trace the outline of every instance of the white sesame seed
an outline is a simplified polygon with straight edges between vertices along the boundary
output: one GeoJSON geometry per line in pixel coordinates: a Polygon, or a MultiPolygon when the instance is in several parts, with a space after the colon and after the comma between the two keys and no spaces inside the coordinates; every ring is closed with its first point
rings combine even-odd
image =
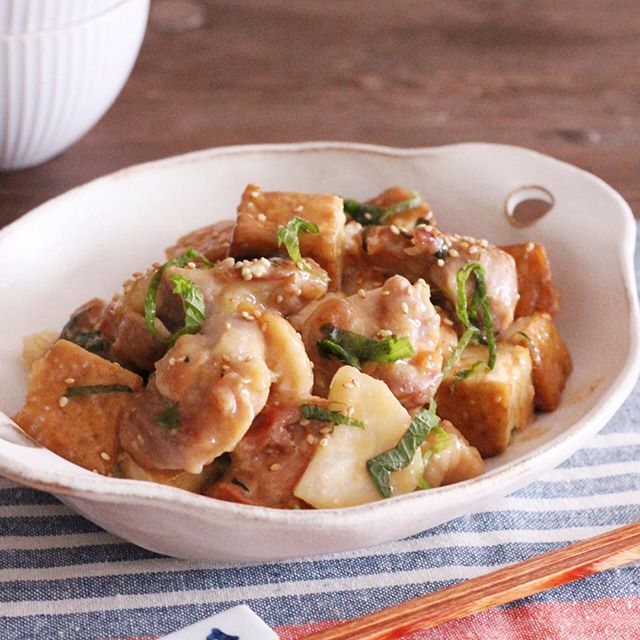
{"type": "Polygon", "coordinates": [[[479,249],[478,246],[474,245],[470,247],[468,251],[470,255],[472,255],[478,253],[479,249]]]}
{"type": "Polygon", "coordinates": [[[381,338],[388,337],[392,335],[392,333],[390,330],[386,329],[382,329],[378,331],[376,335],[381,338]]]}
{"type": "Polygon", "coordinates": [[[402,312],[406,315],[408,314],[409,310],[407,302],[403,302],[401,305],[402,312]]]}
{"type": "Polygon", "coordinates": [[[294,208],[295,213],[296,212],[300,212],[304,209],[302,205],[299,205],[294,208]]]}
{"type": "Polygon", "coordinates": [[[532,242],[528,242],[525,248],[526,253],[527,253],[531,252],[534,248],[534,243],[532,242]]]}
{"type": "Polygon", "coordinates": [[[251,191],[249,194],[251,197],[256,198],[259,196],[259,192],[254,190],[255,191],[251,191]]]}
{"type": "Polygon", "coordinates": [[[242,277],[245,281],[249,281],[253,279],[253,274],[251,270],[248,266],[243,266],[241,272],[242,277]]]}
{"type": "Polygon", "coordinates": [[[299,424],[302,426],[306,426],[310,424],[310,420],[304,417],[300,419],[299,424]]]}
{"type": "Polygon", "coordinates": [[[484,239],[481,239],[479,243],[483,248],[485,248],[489,245],[488,240],[484,239]]]}
{"type": "Polygon", "coordinates": [[[357,292],[359,297],[364,299],[366,297],[366,293],[364,289],[360,288],[362,289],[357,290],[359,291],[357,292]]]}
{"type": "Polygon", "coordinates": [[[459,256],[459,252],[455,249],[454,250],[453,248],[449,250],[449,255],[454,258],[459,256]]]}
{"type": "Polygon", "coordinates": [[[365,220],[371,220],[373,216],[372,215],[371,213],[367,212],[364,215],[365,220]]]}
{"type": "Polygon", "coordinates": [[[442,267],[444,267],[445,263],[444,259],[440,258],[437,261],[437,266],[442,267]]]}
{"type": "Polygon", "coordinates": [[[175,364],[176,361],[174,357],[170,357],[168,362],[170,366],[176,365],[175,364]]]}
{"type": "Polygon", "coordinates": [[[282,295],[280,294],[279,293],[276,297],[276,302],[278,303],[282,303],[284,299],[282,295]]]}
{"type": "Polygon", "coordinates": [[[281,468],[281,464],[279,463],[274,463],[270,466],[270,470],[276,472],[274,471],[279,471],[281,468]]]}
{"type": "Polygon", "coordinates": [[[196,267],[196,263],[192,261],[191,261],[187,263],[187,266],[192,269],[195,269],[196,267]]]}
{"type": "Polygon", "coordinates": [[[460,244],[461,248],[464,249],[468,249],[469,247],[469,243],[465,241],[462,241],[460,244]]]}
{"type": "Polygon", "coordinates": [[[255,319],[255,317],[246,311],[242,311],[241,314],[242,318],[243,318],[250,321],[255,319]]]}
{"type": "Polygon", "coordinates": [[[231,328],[231,324],[230,322],[226,322],[225,325],[226,330],[232,329],[231,328]]]}
{"type": "Polygon", "coordinates": [[[328,440],[327,438],[323,438],[319,441],[319,445],[323,447],[325,447],[327,446],[329,441],[328,440]]]}
{"type": "Polygon", "coordinates": [[[100,457],[105,461],[109,461],[111,459],[108,453],[107,453],[103,451],[103,452],[100,453],[100,457]]]}
{"type": "Polygon", "coordinates": [[[393,223],[390,227],[391,232],[395,235],[400,235],[400,229],[394,224],[393,223]]]}
{"type": "Polygon", "coordinates": [[[257,215],[257,219],[261,222],[265,222],[267,220],[267,216],[263,213],[258,213],[257,215]]]}
{"type": "Polygon", "coordinates": [[[230,363],[231,362],[231,358],[227,354],[223,354],[222,357],[222,361],[226,363],[230,363]]]}
{"type": "Polygon", "coordinates": [[[68,404],[69,400],[66,396],[61,396],[59,399],[59,406],[62,408],[66,406],[68,404]]]}
{"type": "Polygon", "coordinates": [[[330,426],[327,426],[323,427],[318,431],[322,434],[330,434],[333,429],[334,428],[330,426]]]}
{"type": "Polygon", "coordinates": [[[63,381],[67,384],[71,384],[75,383],[75,379],[71,377],[67,378],[63,381]]]}
{"type": "Polygon", "coordinates": [[[387,296],[390,295],[391,292],[388,290],[383,290],[382,293],[383,296],[387,296]]]}
{"type": "Polygon", "coordinates": [[[263,322],[260,327],[262,332],[265,333],[267,332],[268,328],[268,324],[265,322],[263,322]]]}
{"type": "Polygon", "coordinates": [[[230,366],[226,364],[223,364],[221,367],[222,372],[225,373],[229,371],[230,370],[230,366]]]}
{"type": "Polygon", "coordinates": [[[453,326],[453,322],[452,320],[448,318],[444,318],[443,321],[444,324],[448,326],[453,326]]]}
{"type": "Polygon", "coordinates": [[[316,443],[317,441],[317,440],[312,434],[308,434],[306,437],[306,440],[308,444],[312,445],[316,443]]]}

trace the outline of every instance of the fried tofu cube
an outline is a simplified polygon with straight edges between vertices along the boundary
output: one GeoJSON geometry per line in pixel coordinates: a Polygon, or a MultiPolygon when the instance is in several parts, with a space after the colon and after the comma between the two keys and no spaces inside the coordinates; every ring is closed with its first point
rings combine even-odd
{"type": "Polygon", "coordinates": [[[143,382],[139,376],[66,340],[58,340],[43,357],[35,362],[29,377],[27,396],[24,406],[14,418],[15,422],[34,440],[66,459],[85,468],[106,475],[111,474],[118,452],[118,428],[123,414],[128,407],[132,394],[124,391],[114,391],[67,397],[68,388],[101,385],[123,385],[134,391],[141,389],[143,382]]]}
{"type": "Polygon", "coordinates": [[[554,411],[559,406],[562,392],[566,384],[567,379],[572,370],[572,362],[570,354],[559,333],[549,313],[535,313],[535,314],[517,319],[506,332],[504,337],[508,342],[528,348],[532,359],[532,379],[535,392],[534,401],[536,408],[543,411],[554,411]]]}
{"type": "Polygon", "coordinates": [[[313,258],[328,274],[331,280],[330,288],[335,289],[339,287],[341,280],[344,224],[346,220],[341,197],[329,194],[311,194],[291,192],[265,192],[258,186],[248,185],[243,194],[238,209],[229,255],[239,258],[252,258],[264,256],[287,255],[285,246],[278,247],[276,235],[279,227],[286,225],[288,221],[298,216],[318,225],[319,233],[306,233],[299,236],[301,255],[313,258]]]}
{"type": "Polygon", "coordinates": [[[528,348],[502,342],[497,345],[497,357],[494,369],[489,371],[483,364],[476,366],[473,374],[462,380],[457,374],[488,360],[488,349],[483,346],[472,345],[467,348],[451,371],[444,379],[436,395],[437,412],[440,417],[454,423],[470,444],[475,446],[483,457],[489,457],[503,452],[510,442],[514,429],[522,429],[532,421],[534,391],[532,380],[532,363],[528,348]]]}
{"type": "Polygon", "coordinates": [[[216,262],[227,257],[235,221],[231,220],[223,220],[213,224],[197,229],[179,238],[175,244],[165,250],[168,260],[182,255],[191,247],[199,252],[212,262],[216,262]]]}
{"type": "Polygon", "coordinates": [[[514,317],[517,318],[527,316],[539,311],[554,315],[558,312],[560,303],[560,296],[552,281],[550,267],[545,248],[540,244],[531,242],[500,247],[515,259],[518,283],[518,289],[520,297],[515,310],[514,317]]]}

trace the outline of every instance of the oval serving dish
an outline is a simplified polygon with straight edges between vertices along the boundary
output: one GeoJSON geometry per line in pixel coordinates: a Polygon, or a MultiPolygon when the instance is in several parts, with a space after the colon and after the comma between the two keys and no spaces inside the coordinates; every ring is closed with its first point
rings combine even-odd
{"type": "Polygon", "coordinates": [[[82,186],[43,205],[0,232],[0,297],[5,311],[0,319],[0,409],[0,475],[56,495],[65,503],[105,529],[143,547],[176,557],[222,561],[262,561],[354,549],[408,536],[482,507],[534,480],[569,456],[605,425],[630,392],[639,372],[638,309],[633,271],[635,224],[629,207],[619,195],[598,178],[572,166],[523,148],[489,144],[461,144],[428,149],[399,149],[340,143],[312,143],[211,149],[126,169],[82,186]],[[102,477],[74,465],[29,441],[7,417],[17,412],[24,398],[27,372],[20,358],[23,335],[62,327],[71,310],[93,296],[109,297],[132,272],[163,257],[163,248],[191,229],[233,216],[241,190],[250,181],[272,190],[330,192],[361,199],[397,183],[423,192],[444,229],[490,239],[495,244],[541,241],[549,254],[555,282],[563,297],[558,326],[570,349],[575,365],[558,411],[537,417],[531,428],[519,434],[507,452],[489,460],[487,472],[474,480],[355,507],[336,510],[286,511],[229,503],[146,482],[102,477]],[[542,189],[554,198],[551,210],[528,226],[514,225],[504,208],[514,193],[525,187],[542,189]]]}

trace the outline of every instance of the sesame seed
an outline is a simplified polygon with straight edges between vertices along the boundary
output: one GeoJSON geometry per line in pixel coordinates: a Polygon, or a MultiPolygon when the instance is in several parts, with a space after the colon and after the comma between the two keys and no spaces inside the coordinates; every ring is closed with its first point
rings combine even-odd
{"type": "Polygon", "coordinates": [[[242,277],[245,281],[249,281],[253,279],[253,274],[251,270],[248,266],[243,266],[241,272],[242,277]]]}
{"type": "Polygon", "coordinates": [[[471,255],[478,253],[479,249],[478,246],[474,245],[470,247],[468,251],[471,255]]]}
{"type": "Polygon", "coordinates": [[[469,247],[469,243],[465,241],[462,241],[460,244],[461,248],[464,249],[468,249],[469,247]]]}
{"type": "Polygon", "coordinates": [[[372,219],[372,214],[368,212],[367,211],[364,215],[364,218],[369,221],[370,220],[372,219]]]}
{"type": "Polygon", "coordinates": [[[444,318],[443,321],[444,324],[448,326],[453,326],[453,322],[452,320],[448,318],[444,318]]]}
{"type": "Polygon", "coordinates": [[[222,357],[222,361],[226,363],[230,363],[231,362],[231,358],[227,354],[223,354],[222,357]]]}
{"type": "Polygon", "coordinates": [[[527,253],[531,252],[534,248],[534,243],[532,242],[528,242],[525,249],[526,253],[527,253]]]}
{"type": "Polygon", "coordinates": [[[479,243],[481,247],[485,248],[489,245],[488,240],[484,239],[481,239],[479,243]]]}
{"type": "Polygon", "coordinates": [[[327,438],[323,438],[319,441],[319,445],[323,447],[325,447],[327,446],[329,441],[328,440],[327,438]]]}
{"type": "Polygon", "coordinates": [[[409,310],[407,302],[403,302],[401,305],[402,312],[406,315],[408,314],[409,310]]]}
{"type": "Polygon", "coordinates": [[[273,471],[279,471],[281,468],[281,464],[279,463],[274,463],[270,466],[270,470],[273,471]]]}
{"type": "Polygon", "coordinates": [[[445,263],[444,259],[440,258],[437,261],[437,266],[442,267],[446,264],[445,263]]]}
{"type": "Polygon", "coordinates": [[[385,296],[391,295],[389,294],[392,293],[388,290],[384,290],[383,292],[382,290],[382,295],[385,296]]]}
{"type": "Polygon", "coordinates": [[[192,269],[195,269],[196,267],[196,263],[192,261],[191,261],[187,263],[187,266],[192,269]]]}
{"type": "Polygon", "coordinates": [[[259,196],[259,192],[254,190],[255,191],[251,191],[249,194],[251,197],[256,198],[259,196]]]}
{"type": "Polygon", "coordinates": [[[242,318],[243,318],[250,321],[255,319],[255,317],[246,311],[242,311],[241,314],[242,318]]]}
{"type": "Polygon", "coordinates": [[[428,232],[432,232],[434,230],[433,226],[429,224],[430,225],[426,225],[425,230],[428,232]]]}
{"type": "Polygon", "coordinates": [[[400,235],[400,229],[394,224],[393,223],[390,227],[391,232],[395,235],[400,235]]]}
{"type": "Polygon", "coordinates": [[[299,424],[302,426],[306,426],[310,424],[310,420],[304,417],[300,419],[299,424]]]}
{"type": "Polygon", "coordinates": [[[296,212],[300,212],[303,211],[303,206],[301,205],[299,205],[294,208],[295,213],[296,212]]]}
{"type": "Polygon", "coordinates": [[[231,324],[230,322],[226,322],[225,325],[226,330],[232,329],[231,328],[231,324]]]}
{"type": "Polygon", "coordinates": [[[75,379],[71,377],[67,378],[63,381],[67,384],[71,384],[75,383],[75,379]]]}
{"type": "Polygon", "coordinates": [[[378,331],[376,335],[381,338],[388,337],[392,335],[392,333],[390,330],[386,329],[382,329],[378,331]]]}
{"type": "Polygon", "coordinates": [[[330,426],[327,426],[323,427],[318,431],[322,434],[330,434],[333,429],[334,428],[330,426]]]}
{"type": "Polygon", "coordinates": [[[311,445],[315,444],[317,440],[312,434],[308,434],[306,437],[306,439],[307,443],[311,445]]]}
{"type": "Polygon", "coordinates": [[[66,396],[61,396],[58,402],[60,407],[63,408],[68,404],[69,400],[66,396]]]}
{"type": "Polygon", "coordinates": [[[302,293],[302,289],[299,287],[297,287],[293,289],[292,292],[294,296],[300,296],[302,293]]]}
{"type": "Polygon", "coordinates": [[[105,461],[109,461],[111,459],[108,453],[107,453],[103,451],[103,452],[100,453],[100,457],[105,461]]]}
{"type": "Polygon", "coordinates": [[[357,292],[359,297],[364,299],[366,297],[366,293],[364,289],[360,288],[362,289],[357,290],[359,291],[357,292]]]}
{"type": "Polygon", "coordinates": [[[232,267],[236,267],[234,260],[232,257],[228,257],[218,263],[218,266],[227,268],[232,267]]]}
{"type": "Polygon", "coordinates": [[[454,258],[459,256],[459,252],[455,249],[454,250],[453,248],[449,250],[449,255],[454,258]]]}
{"type": "Polygon", "coordinates": [[[221,367],[222,372],[225,373],[229,371],[230,370],[230,366],[227,364],[223,364],[221,367]]]}
{"type": "Polygon", "coordinates": [[[262,332],[265,333],[267,332],[268,328],[268,324],[265,322],[263,322],[260,327],[262,332]]]}
{"type": "Polygon", "coordinates": [[[257,218],[260,222],[264,222],[267,220],[267,216],[263,213],[258,213],[257,218]]]}
{"type": "Polygon", "coordinates": [[[168,363],[169,361],[169,365],[172,366],[174,365],[176,361],[174,357],[170,357],[168,363]]]}

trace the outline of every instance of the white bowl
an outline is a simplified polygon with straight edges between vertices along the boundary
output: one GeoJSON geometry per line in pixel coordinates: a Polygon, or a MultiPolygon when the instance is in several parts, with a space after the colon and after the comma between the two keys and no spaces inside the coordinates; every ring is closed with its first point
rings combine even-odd
{"type": "Polygon", "coordinates": [[[113,8],[87,20],[69,26],[43,31],[0,36],[0,169],[18,169],[44,162],[70,146],[93,126],[112,104],[129,76],[141,44],[148,16],[149,0],[123,0],[113,8]]]}
{"type": "Polygon", "coordinates": [[[0,34],[18,33],[45,30],[72,24],[88,19],[110,9],[124,0],[0,0],[0,34]]]}
{"type": "Polygon", "coordinates": [[[26,372],[20,361],[21,335],[62,326],[72,309],[93,296],[109,297],[131,273],[163,257],[163,248],[184,232],[232,214],[246,182],[256,182],[266,188],[329,192],[365,198],[389,185],[401,184],[424,192],[444,228],[488,238],[497,243],[539,241],[546,245],[564,304],[557,320],[576,363],[558,411],[540,416],[530,430],[522,432],[506,453],[490,460],[485,475],[467,482],[356,507],[322,511],[284,511],[229,503],[146,482],[101,477],[80,468],[29,442],[7,417],[0,418],[0,475],[47,491],[109,531],[148,549],[178,557],[212,560],[267,560],[346,550],[408,536],[483,506],[535,479],[575,451],[609,420],[631,390],[639,371],[638,309],[632,263],[636,227],[630,210],[621,197],[601,180],[579,169],[528,150],[501,145],[473,144],[406,150],[338,143],[316,143],[214,149],[130,168],[95,181],[52,200],[0,232],[0,295],[5,311],[0,317],[0,407],[10,416],[20,408],[24,397],[26,372]],[[504,212],[505,197],[525,184],[546,188],[556,200],[553,209],[529,228],[513,227],[504,212]]]}

